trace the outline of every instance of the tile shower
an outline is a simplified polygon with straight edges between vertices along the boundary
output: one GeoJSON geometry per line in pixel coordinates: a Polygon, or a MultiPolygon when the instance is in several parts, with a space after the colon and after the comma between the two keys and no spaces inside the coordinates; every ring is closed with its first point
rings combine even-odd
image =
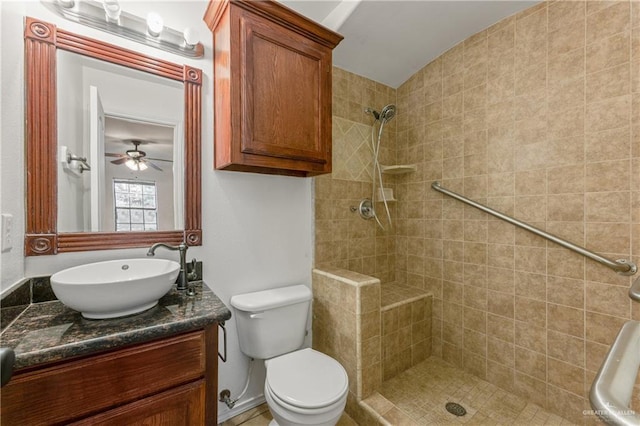
{"type": "MultiPolygon", "coordinates": [[[[316,269],[340,268],[380,279],[381,294],[395,294],[404,286],[432,296],[430,346],[426,353],[549,412],[578,424],[595,420],[581,413],[588,407],[588,388],[622,322],[640,318],[640,307],[631,303],[626,293],[631,281],[593,262],[429,189],[435,179],[447,188],[611,258],[628,258],[640,263],[640,1],[589,2],[561,1],[542,3],[499,22],[446,51],[395,90],[334,67],[334,174],[315,178],[316,241],[316,269]],[[394,189],[398,201],[392,207],[393,228],[385,232],[348,209],[371,194],[370,117],[363,113],[365,107],[379,108],[389,103],[398,105],[398,116],[385,129],[381,164],[418,164],[416,173],[384,177],[385,185],[394,189]]],[[[397,372],[383,371],[384,348],[375,379],[387,384],[397,372]]],[[[380,346],[384,347],[383,312],[380,316],[380,346]]]]}

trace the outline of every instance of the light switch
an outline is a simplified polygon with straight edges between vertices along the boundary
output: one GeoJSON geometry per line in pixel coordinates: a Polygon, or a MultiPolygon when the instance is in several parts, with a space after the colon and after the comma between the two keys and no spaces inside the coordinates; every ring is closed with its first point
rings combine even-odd
{"type": "Polygon", "coordinates": [[[7,214],[3,213],[1,216],[1,228],[0,232],[1,236],[1,251],[4,252],[11,250],[13,243],[12,239],[13,223],[13,217],[11,214],[7,214]]]}

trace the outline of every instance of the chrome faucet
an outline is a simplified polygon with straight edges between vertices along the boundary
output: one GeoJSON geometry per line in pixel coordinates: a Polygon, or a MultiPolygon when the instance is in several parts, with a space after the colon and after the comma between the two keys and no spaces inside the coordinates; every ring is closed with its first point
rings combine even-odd
{"type": "Polygon", "coordinates": [[[172,246],[165,243],[154,243],[149,249],[146,256],[154,256],[155,252],[158,247],[163,247],[169,250],[175,251],[179,251],[180,259],[180,272],[178,277],[177,286],[177,290],[186,290],[188,286],[188,278],[186,262],[186,254],[188,247],[185,243],[181,243],[177,246],[172,246]]]}

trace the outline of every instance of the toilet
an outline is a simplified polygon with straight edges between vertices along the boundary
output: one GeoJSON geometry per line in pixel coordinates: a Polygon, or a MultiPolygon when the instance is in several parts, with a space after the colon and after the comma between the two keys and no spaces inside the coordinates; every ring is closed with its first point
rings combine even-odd
{"type": "Polygon", "coordinates": [[[347,373],[340,363],[327,355],[310,348],[301,349],[306,333],[306,326],[313,293],[304,284],[232,296],[230,303],[236,312],[237,329],[241,352],[252,358],[265,360],[266,372],[264,395],[274,420],[269,426],[318,425],[335,426],[344,411],[349,388],[347,373]]]}

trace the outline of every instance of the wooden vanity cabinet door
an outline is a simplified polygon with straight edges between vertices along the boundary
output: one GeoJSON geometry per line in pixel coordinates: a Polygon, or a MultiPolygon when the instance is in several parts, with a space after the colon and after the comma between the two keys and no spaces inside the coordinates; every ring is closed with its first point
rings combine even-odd
{"type": "Polygon", "coordinates": [[[241,39],[240,63],[242,128],[239,143],[240,159],[248,163],[277,167],[281,161],[283,167],[294,167],[311,172],[331,172],[331,50],[314,42],[286,28],[275,25],[247,11],[242,11],[242,16],[239,20],[241,39]]]}
{"type": "Polygon", "coordinates": [[[205,425],[205,412],[204,408],[206,395],[205,389],[206,385],[204,379],[196,382],[167,391],[155,396],[143,399],[92,417],[70,424],[76,426],[120,426],[124,425],[131,426],[166,425],[177,426],[205,425]]]}

